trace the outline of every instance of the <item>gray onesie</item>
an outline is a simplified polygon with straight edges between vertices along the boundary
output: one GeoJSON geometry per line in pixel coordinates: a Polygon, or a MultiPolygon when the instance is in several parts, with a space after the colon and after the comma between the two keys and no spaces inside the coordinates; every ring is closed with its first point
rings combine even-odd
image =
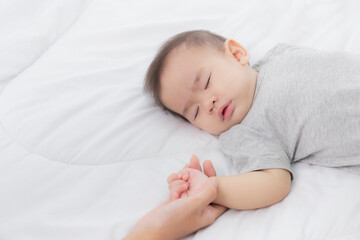
{"type": "Polygon", "coordinates": [[[360,56],[337,52],[326,52],[280,44],[273,49],[261,60],[252,67],[259,72],[254,97],[251,109],[241,123],[232,127],[220,135],[220,142],[223,150],[234,162],[240,173],[269,168],[282,168],[291,171],[291,162],[301,161],[322,166],[342,168],[360,175],[360,56]]]}

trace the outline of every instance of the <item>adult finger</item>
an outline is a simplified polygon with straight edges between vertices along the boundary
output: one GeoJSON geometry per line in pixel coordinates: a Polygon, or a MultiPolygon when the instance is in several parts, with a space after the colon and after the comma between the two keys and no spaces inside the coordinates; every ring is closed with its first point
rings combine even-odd
{"type": "Polygon", "coordinates": [[[210,177],[216,176],[216,172],[212,163],[210,160],[205,160],[203,164],[205,176],[206,174],[209,178],[210,177]]]}
{"type": "Polygon", "coordinates": [[[222,215],[228,208],[224,206],[217,204],[212,204],[210,205],[212,210],[211,209],[213,216],[214,214],[215,219],[222,215]]]}
{"type": "Polygon", "coordinates": [[[221,205],[215,204],[210,204],[210,205],[206,207],[205,212],[206,210],[206,215],[205,215],[203,220],[204,220],[206,225],[210,225],[211,224],[227,210],[228,208],[225,207],[221,205]]]}
{"type": "Polygon", "coordinates": [[[200,171],[202,171],[201,165],[200,165],[198,157],[194,154],[194,156],[193,154],[190,160],[190,168],[196,169],[200,171]]]}

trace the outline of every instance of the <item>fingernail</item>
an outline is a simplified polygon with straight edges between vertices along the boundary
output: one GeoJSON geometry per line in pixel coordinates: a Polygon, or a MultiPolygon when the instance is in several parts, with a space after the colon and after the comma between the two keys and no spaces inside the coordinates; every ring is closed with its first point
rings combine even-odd
{"type": "Polygon", "coordinates": [[[182,174],[180,173],[177,174],[178,178],[182,178],[182,174]]]}

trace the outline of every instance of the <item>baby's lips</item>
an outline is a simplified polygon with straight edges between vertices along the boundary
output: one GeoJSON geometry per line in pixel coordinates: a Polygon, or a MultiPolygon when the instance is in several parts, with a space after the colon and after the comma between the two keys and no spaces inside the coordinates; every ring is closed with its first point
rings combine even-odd
{"type": "Polygon", "coordinates": [[[231,103],[231,101],[227,103],[220,107],[218,111],[218,116],[219,114],[220,118],[224,120],[224,113],[223,113],[225,108],[229,106],[231,103]]]}

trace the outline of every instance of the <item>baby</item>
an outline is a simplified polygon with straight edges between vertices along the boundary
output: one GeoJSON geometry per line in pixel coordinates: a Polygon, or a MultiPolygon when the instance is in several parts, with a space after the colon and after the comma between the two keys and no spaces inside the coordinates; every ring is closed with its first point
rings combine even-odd
{"type": "MultiPolygon", "coordinates": [[[[319,51],[280,44],[271,50],[253,66],[249,65],[249,53],[243,46],[236,42],[206,31],[190,31],[176,35],[164,44],[149,67],[145,82],[145,90],[151,93],[157,103],[168,111],[183,118],[192,124],[214,135],[220,135],[219,140],[223,151],[234,163],[238,170],[238,175],[216,177],[218,193],[214,203],[238,210],[254,209],[269,206],[280,201],[286,197],[290,190],[292,175],[291,163],[301,161],[322,166],[341,168],[360,175],[360,57],[344,53],[319,51]]],[[[181,185],[188,179],[172,177],[169,183],[176,181],[181,185]]],[[[180,194],[187,191],[186,186],[176,191],[180,194]]]]}

